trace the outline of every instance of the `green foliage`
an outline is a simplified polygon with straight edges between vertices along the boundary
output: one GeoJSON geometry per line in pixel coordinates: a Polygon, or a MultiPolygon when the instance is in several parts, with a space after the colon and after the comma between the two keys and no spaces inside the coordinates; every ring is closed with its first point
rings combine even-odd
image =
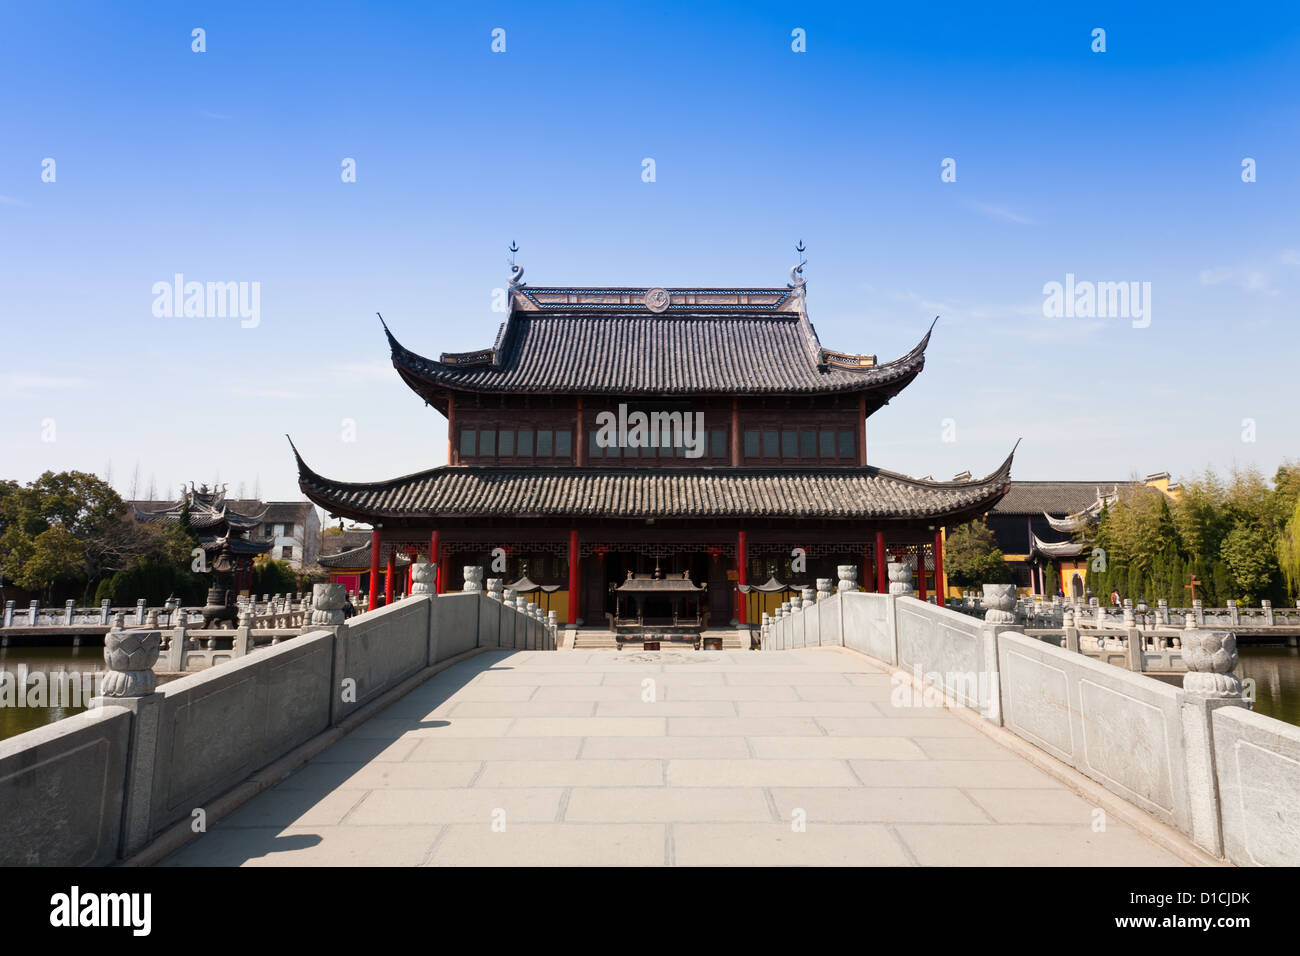
{"type": "Polygon", "coordinates": [[[259,557],[254,563],[252,575],[252,592],[258,594],[276,594],[297,593],[300,589],[297,576],[288,562],[259,557]]]}
{"type": "Polygon", "coordinates": [[[1124,598],[1151,603],[1163,598],[1176,607],[1190,604],[1189,576],[1195,574],[1199,581],[1195,595],[1209,606],[1222,606],[1230,599],[1254,605],[1267,597],[1277,603],[1300,590],[1300,466],[1290,460],[1280,467],[1271,485],[1257,468],[1234,469],[1225,481],[1211,471],[1185,484],[1177,502],[1154,489],[1142,487],[1126,489],[1118,503],[1104,509],[1094,530],[1096,545],[1105,551],[1105,566],[1088,570],[1087,585],[1103,601],[1116,589],[1124,598]]]}
{"type": "Polygon", "coordinates": [[[1011,570],[997,544],[992,532],[983,521],[976,520],[958,527],[946,539],[944,553],[945,572],[951,585],[959,587],[979,587],[986,583],[1011,583],[1013,579],[1011,570]]]}
{"type": "Polygon", "coordinates": [[[155,561],[143,561],[131,568],[101,580],[95,594],[96,604],[107,597],[114,606],[130,606],[143,597],[152,606],[161,605],[168,597],[178,597],[184,605],[195,606],[204,604],[211,576],[190,572],[188,563],[182,566],[155,561]]]}

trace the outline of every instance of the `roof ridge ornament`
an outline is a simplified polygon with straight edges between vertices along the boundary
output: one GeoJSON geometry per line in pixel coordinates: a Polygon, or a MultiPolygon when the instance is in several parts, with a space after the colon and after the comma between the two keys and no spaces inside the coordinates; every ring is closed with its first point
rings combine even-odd
{"type": "Polygon", "coordinates": [[[807,250],[801,238],[795,247],[801,261],[790,269],[790,275],[791,281],[786,287],[796,290],[796,294],[801,294],[806,284],[806,280],[803,275],[803,268],[807,264],[807,260],[803,254],[807,250]]]}
{"type": "Polygon", "coordinates": [[[512,294],[518,292],[524,284],[522,280],[524,273],[524,268],[516,264],[515,259],[515,254],[520,250],[516,243],[513,239],[511,244],[508,248],[511,254],[510,260],[511,272],[509,282],[509,290],[512,294]]]}

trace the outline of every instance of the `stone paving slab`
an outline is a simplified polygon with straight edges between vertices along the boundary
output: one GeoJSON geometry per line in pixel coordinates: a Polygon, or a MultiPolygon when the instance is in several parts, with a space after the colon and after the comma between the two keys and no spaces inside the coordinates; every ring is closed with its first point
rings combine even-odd
{"type": "Polygon", "coordinates": [[[444,670],[163,862],[167,865],[738,865],[1179,865],[1179,860],[1124,823],[1098,820],[1087,800],[943,708],[896,705],[890,678],[858,654],[828,648],[780,652],[488,652],[444,670]]]}

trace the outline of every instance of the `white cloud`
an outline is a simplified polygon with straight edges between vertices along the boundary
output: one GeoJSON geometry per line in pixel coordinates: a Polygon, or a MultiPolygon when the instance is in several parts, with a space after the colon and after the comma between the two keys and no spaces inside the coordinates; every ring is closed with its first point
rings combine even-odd
{"type": "Polygon", "coordinates": [[[80,388],[87,382],[81,378],[49,376],[38,373],[2,373],[0,377],[0,389],[11,394],[27,394],[35,391],[80,388]]]}
{"type": "Polygon", "coordinates": [[[1218,267],[1202,270],[1199,274],[1201,285],[1212,286],[1227,283],[1235,285],[1248,292],[1260,292],[1272,295],[1277,294],[1277,290],[1272,287],[1268,273],[1260,269],[1244,267],[1218,267]]]}
{"type": "Polygon", "coordinates": [[[1033,220],[1018,213],[1008,207],[971,200],[967,200],[964,204],[969,208],[990,217],[1023,225],[1035,224],[1033,220]]]}

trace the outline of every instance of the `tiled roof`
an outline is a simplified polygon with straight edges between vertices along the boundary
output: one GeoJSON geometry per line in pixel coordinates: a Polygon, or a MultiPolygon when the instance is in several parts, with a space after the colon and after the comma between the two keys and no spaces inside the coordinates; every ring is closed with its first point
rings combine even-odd
{"type": "Polygon", "coordinates": [[[1096,502],[1099,489],[1104,493],[1117,486],[1123,486],[1129,482],[1101,481],[1012,481],[1008,493],[991,512],[995,514],[1064,515],[1083,510],[1096,502]]]}
{"type": "Polygon", "coordinates": [[[371,532],[367,530],[346,530],[340,533],[322,534],[321,556],[328,556],[359,547],[368,543],[371,539],[371,532]]]}
{"type": "Polygon", "coordinates": [[[263,519],[264,523],[294,523],[307,524],[309,514],[313,506],[309,501],[273,501],[267,503],[267,509],[263,519]]]}
{"type": "MultiPolygon", "coordinates": [[[[339,570],[368,570],[370,566],[371,545],[369,541],[361,546],[329,555],[323,555],[318,558],[318,562],[322,567],[339,570]]],[[[395,556],[395,565],[403,567],[411,563],[410,559],[398,552],[395,556]]]]}
{"type": "Polygon", "coordinates": [[[386,328],[395,367],[410,387],[432,404],[442,407],[444,391],[617,395],[792,394],[868,392],[868,412],[874,411],[909,384],[922,369],[930,332],[902,358],[876,365],[873,356],[848,355],[823,348],[803,312],[672,312],[657,314],[645,311],[591,312],[553,309],[542,312],[514,312],[502,327],[494,346],[480,352],[430,359],[404,348],[386,328]]]}
{"type": "Polygon", "coordinates": [[[1072,557],[1077,556],[1083,552],[1084,546],[1082,542],[1070,540],[1058,542],[1046,542],[1035,534],[1032,537],[1032,546],[1031,551],[1036,551],[1051,557],[1072,557]]]}
{"type": "Polygon", "coordinates": [[[969,517],[986,512],[1007,490],[1012,455],[991,475],[978,481],[940,482],[919,480],[872,467],[802,470],[727,468],[583,468],[563,467],[524,469],[477,466],[448,466],[383,482],[357,483],[333,481],[314,473],[298,455],[300,487],[309,498],[333,514],[364,521],[387,518],[576,516],[624,518],[767,517],[914,519],[969,517]]]}

